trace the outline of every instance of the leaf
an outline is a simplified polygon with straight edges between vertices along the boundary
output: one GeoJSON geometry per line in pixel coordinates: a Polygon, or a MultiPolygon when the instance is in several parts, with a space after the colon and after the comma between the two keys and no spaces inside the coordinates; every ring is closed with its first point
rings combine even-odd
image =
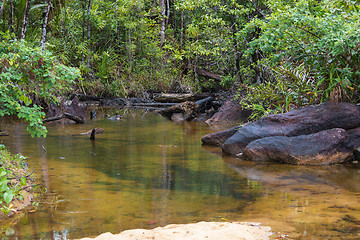
{"type": "Polygon", "coordinates": [[[21,186],[25,186],[27,182],[25,177],[21,177],[20,180],[20,182],[21,186]]]}
{"type": "Polygon", "coordinates": [[[46,4],[38,4],[31,7],[30,10],[31,11],[37,8],[45,7],[48,6],[47,2],[46,4]]]}
{"type": "Polygon", "coordinates": [[[13,200],[14,194],[10,189],[9,191],[5,192],[4,195],[4,199],[7,204],[8,204],[13,200]]]}

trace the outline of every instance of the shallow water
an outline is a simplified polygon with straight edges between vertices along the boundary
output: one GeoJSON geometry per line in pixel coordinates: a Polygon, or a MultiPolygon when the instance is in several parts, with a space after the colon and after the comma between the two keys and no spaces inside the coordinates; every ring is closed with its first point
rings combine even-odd
{"type": "MultiPolygon", "coordinates": [[[[204,134],[215,131],[202,123],[172,123],[155,114],[138,111],[121,110],[121,114],[127,116],[121,121],[107,120],[104,116],[105,112],[98,113],[98,118],[83,125],[48,125],[49,133],[47,139],[33,139],[27,134],[23,125],[1,125],[2,129],[7,129],[11,136],[1,137],[1,141],[14,153],[19,152],[28,157],[29,168],[36,169],[35,174],[49,190],[34,213],[24,213],[14,220],[2,225],[2,237],[7,229],[15,229],[15,234],[8,239],[70,239],[97,235],[104,232],[117,233],[125,229],[140,228],[152,228],[173,223],[187,223],[201,221],[256,221],[272,227],[274,231],[289,235],[288,239],[360,239],[360,169],[346,166],[310,167],[242,162],[230,157],[222,157],[217,148],[202,147],[200,139],[204,134]],[[87,131],[95,127],[105,128],[105,133],[97,135],[95,141],[89,140],[89,136],[80,136],[79,133],[87,131]]],[[[276,233],[274,238],[280,235],[276,233]]]]}

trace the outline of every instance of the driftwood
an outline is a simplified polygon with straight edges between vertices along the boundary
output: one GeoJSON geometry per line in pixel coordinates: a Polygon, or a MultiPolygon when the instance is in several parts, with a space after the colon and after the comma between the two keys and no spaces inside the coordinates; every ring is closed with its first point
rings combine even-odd
{"type": "Polygon", "coordinates": [[[208,97],[206,98],[205,98],[195,102],[198,106],[199,109],[201,109],[205,107],[213,98],[212,97],[208,97]]]}
{"type": "Polygon", "coordinates": [[[159,94],[155,96],[154,95],[154,100],[158,102],[167,103],[179,103],[187,101],[195,101],[211,96],[208,94],[194,94],[190,93],[180,94],[174,93],[171,93],[167,94],[159,94]]]}
{"type": "Polygon", "coordinates": [[[96,129],[92,129],[90,136],[90,140],[95,140],[96,129]]]}
{"type": "Polygon", "coordinates": [[[6,131],[4,131],[0,130],[0,136],[9,136],[8,132],[6,131]]]}
{"type": "Polygon", "coordinates": [[[160,114],[165,117],[169,119],[171,119],[172,115],[175,113],[183,113],[184,115],[184,119],[187,121],[189,121],[195,118],[197,114],[199,106],[194,102],[189,101],[185,101],[187,102],[180,103],[176,105],[170,107],[159,111],[160,114]]]}
{"type": "Polygon", "coordinates": [[[76,122],[77,123],[81,123],[81,124],[85,123],[85,121],[82,117],[74,115],[67,113],[62,113],[64,114],[54,117],[47,118],[43,120],[43,123],[45,123],[53,121],[60,120],[64,118],[67,118],[76,122]]]}
{"type": "Polygon", "coordinates": [[[172,118],[174,114],[178,113],[182,113],[184,117],[184,120],[189,121],[194,119],[198,114],[212,99],[212,97],[209,97],[202,99],[195,102],[189,101],[183,102],[167,108],[162,110],[158,111],[162,116],[171,120],[173,120],[172,118]]]}
{"type": "Polygon", "coordinates": [[[178,103],[133,103],[132,106],[145,107],[167,107],[176,105],[178,103]]]}
{"type": "Polygon", "coordinates": [[[98,134],[104,133],[104,129],[102,128],[95,128],[93,129],[83,133],[80,133],[80,135],[90,135],[94,129],[95,131],[95,133],[98,134]]]}

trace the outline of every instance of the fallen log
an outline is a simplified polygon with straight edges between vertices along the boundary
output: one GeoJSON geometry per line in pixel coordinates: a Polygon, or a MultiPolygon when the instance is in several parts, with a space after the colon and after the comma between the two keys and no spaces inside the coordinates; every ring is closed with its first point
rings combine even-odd
{"type": "Polygon", "coordinates": [[[69,113],[65,113],[63,114],[65,119],[66,118],[67,118],[76,122],[77,123],[79,123],[84,124],[85,122],[85,120],[80,116],[73,115],[69,113]]]}
{"type": "Polygon", "coordinates": [[[81,124],[85,123],[85,121],[82,117],[74,115],[67,113],[63,113],[63,114],[58,116],[47,118],[43,120],[43,123],[45,123],[53,121],[60,120],[64,118],[67,118],[76,122],[76,123],[80,123],[81,124]]]}
{"type": "Polygon", "coordinates": [[[221,76],[217,74],[213,73],[203,69],[196,68],[195,71],[198,74],[202,76],[207,78],[217,80],[215,81],[221,82],[222,80],[221,76]]]}
{"type": "Polygon", "coordinates": [[[158,102],[167,103],[179,103],[187,101],[196,101],[210,96],[210,94],[198,94],[186,93],[182,94],[174,93],[170,93],[166,94],[159,94],[155,96],[154,95],[154,100],[158,102]]]}
{"type": "Polygon", "coordinates": [[[208,97],[203,99],[202,99],[195,102],[198,106],[199,109],[201,109],[205,107],[212,99],[212,97],[208,97]]]}
{"type": "Polygon", "coordinates": [[[160,114],[166,118],[170,119],[171,120],[172,115],[175,113],[183,113],[184,115],[184,119],[187,121],[189,121],[195,118],[197,114],[199,106],[194,102],[189,101],[185,101],[187,102],[180,103],[176,105],[170,107],[159,111],[160,114]]]}
{"type": "Polygon", "coordinates": [[[0,131],[0,136],[9,136],[8,132],[4,130],[5,131],[1,130],[0,131]]]}
{"type": "Polygon", "coordinates": [[[95,129],[95,134],[100,134],[105,132],[103,128],[95,128],[94,129],[93,129],[83,133],[80,133],[80,135],[90,135],[91,134],[93,130],[95,129]]]}
{"type": "Polygon", "coordinates": [[[176,105],[178,103],[168,103],[157,102],[153,103],[133,103],[132,106],[141,107],[167,107],[176,105]]]}

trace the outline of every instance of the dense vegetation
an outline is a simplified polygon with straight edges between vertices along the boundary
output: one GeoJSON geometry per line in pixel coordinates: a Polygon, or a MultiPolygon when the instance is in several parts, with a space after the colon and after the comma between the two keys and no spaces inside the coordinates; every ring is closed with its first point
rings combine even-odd
{"type": "Polygon", "coordinates": [[[243,105],[255,110],[253,118],[268,113],[286,111],[292,107],[321,102],[330,99],[356,101],[360,78],[359,71],[360,32],[359,1],[347,0],[192,0],[105,0],[61,1],[44,0],[0,0],[0,17],[1,45],[0,53],[1,101],[3,105],[0,114],[15,114],[30,122],[29,131],[42,136],[46,133],[41,124],[42,113],[39,108],[31,103],[30,94],[49,99],[67,90],[67,85],[82,93],[103,96],[145,96],[152,91],[174,91],[178,92],[212,90],[220,87],[227,88],[236,86],[242,94],[248,93],[242,100],[243,105]]]}
{"type": "MultiPolygon", "coordinates": [[[[32,180],[27,170],[27,166],[25,161],[25,157],[19,154],[13,156],[6,150],[4,145],[0,144],[0,209],[3,213],[7,214],[11,211],[16,211],[17,209],[24,199],[24,195],[28,194],[28,192],[31,188],[32,180]],[[10,204],[16,200],[18,206],[10,204]]],[[[0,218],[3,216],[0,212],[0,218]]]]}

